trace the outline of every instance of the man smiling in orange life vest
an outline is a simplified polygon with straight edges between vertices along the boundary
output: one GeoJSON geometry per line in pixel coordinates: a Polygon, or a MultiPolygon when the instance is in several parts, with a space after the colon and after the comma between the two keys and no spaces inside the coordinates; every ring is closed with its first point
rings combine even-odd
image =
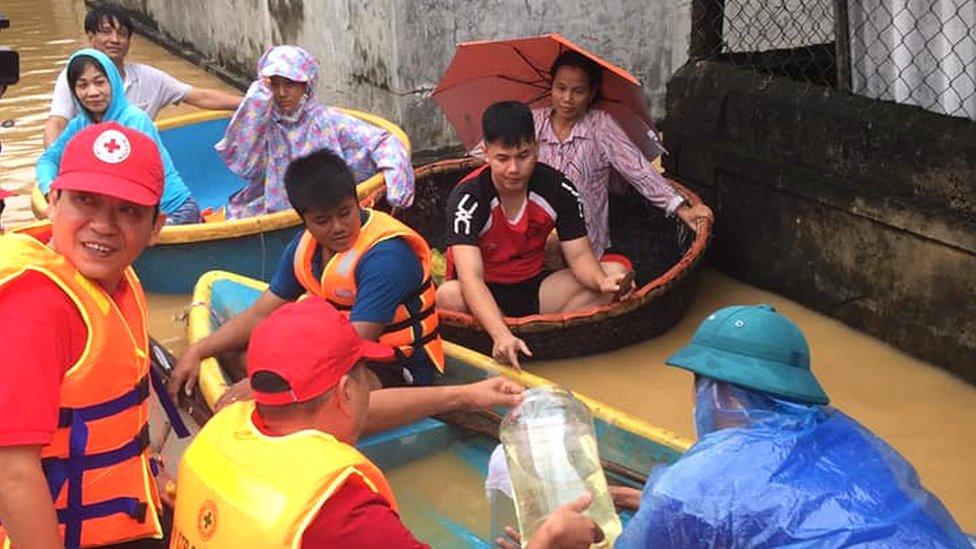
{"type": "Polygon", "coordinates": [[[59,175],[53,184],[49,226],[30,235],[8,233],[0,237],[0,331],[3,335],[0,380],[0,546],[44,548],[161,544],[160,501],[150,469],[147,448],[148,342],[146,301],[141,287],[130,265],[156,238],[166,218],[157,209],[163,186],[163,172],[158,148],[148,136],[110,122],[85,128],[67,146],[59,175]]]}

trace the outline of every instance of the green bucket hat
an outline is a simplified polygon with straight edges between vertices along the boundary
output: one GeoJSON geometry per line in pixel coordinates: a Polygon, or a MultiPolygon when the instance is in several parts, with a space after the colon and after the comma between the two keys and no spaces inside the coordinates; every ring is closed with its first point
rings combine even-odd
{"type": "Polygon", "coordinates": [[[803,334],[793,322],[778,313],[769,305],[727,307],[714,312],[705,319],[695,332],[690,343],[669,357],[665,364],[685,369],[710,378],[723,381],[746,388],[764,392],[790,400],[822,405],[829,403],[829,398],[811,371],[809,347],[803,334]]]}

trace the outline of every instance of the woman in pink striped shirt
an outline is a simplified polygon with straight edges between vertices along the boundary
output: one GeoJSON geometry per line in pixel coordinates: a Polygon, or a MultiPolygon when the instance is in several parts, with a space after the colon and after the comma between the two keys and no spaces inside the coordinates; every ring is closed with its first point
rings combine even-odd
{"type": "Polygon", "coordinates": [[[551,67],[552,83],[552,106],[533,110],[539,147],[539,160],[561,171],[575,184],[583,199],[586,224],[595,255],[600,258],[610,245],[608,210],[608,190],[611,167],[632,185],[649,201],[670,215],[676,215],[694,230],[697,219],[712,217],[712,212],[706,205],[690,206],[646,158],[614,119],[605,111],[589,108],[597,101],[602,77],[602,69],[590,59],[574,51],[565,51],[557,58],[551,67]]]}

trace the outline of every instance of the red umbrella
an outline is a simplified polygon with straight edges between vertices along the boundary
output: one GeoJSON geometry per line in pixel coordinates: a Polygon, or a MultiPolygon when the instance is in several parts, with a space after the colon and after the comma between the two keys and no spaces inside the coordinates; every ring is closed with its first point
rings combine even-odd
{"type": "Polygon", "coordinates": [[[551,106],[549,68],[559,54],[567,50],[573,50],[592,59],[604,69],[599,101],[594,106],[610,113],[647,157],[652,160],[665,151],[656,136],[640,82],[627,71],[602,59],[558,34],[550,34],[536,37],[462,43],[458,45],[454,57],[433,94],[464,146],[470,151],[482,138],[481,116],[484,110],[495,102],[503,100],[519,100],[533,108],[551,106]]]}

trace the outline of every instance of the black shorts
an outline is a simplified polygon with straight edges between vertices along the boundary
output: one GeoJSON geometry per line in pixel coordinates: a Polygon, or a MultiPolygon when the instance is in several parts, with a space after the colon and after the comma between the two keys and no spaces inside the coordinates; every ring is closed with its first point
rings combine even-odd
{"type": "Polygon", "coordinates": [[[501,283],[485,282],[503,314],[510,317],[521,317],[538,314],[540,309],[539,290],[544,279],[551,275],[553,271],[544,270],[536,276],[516,283],[501,283]]]}

